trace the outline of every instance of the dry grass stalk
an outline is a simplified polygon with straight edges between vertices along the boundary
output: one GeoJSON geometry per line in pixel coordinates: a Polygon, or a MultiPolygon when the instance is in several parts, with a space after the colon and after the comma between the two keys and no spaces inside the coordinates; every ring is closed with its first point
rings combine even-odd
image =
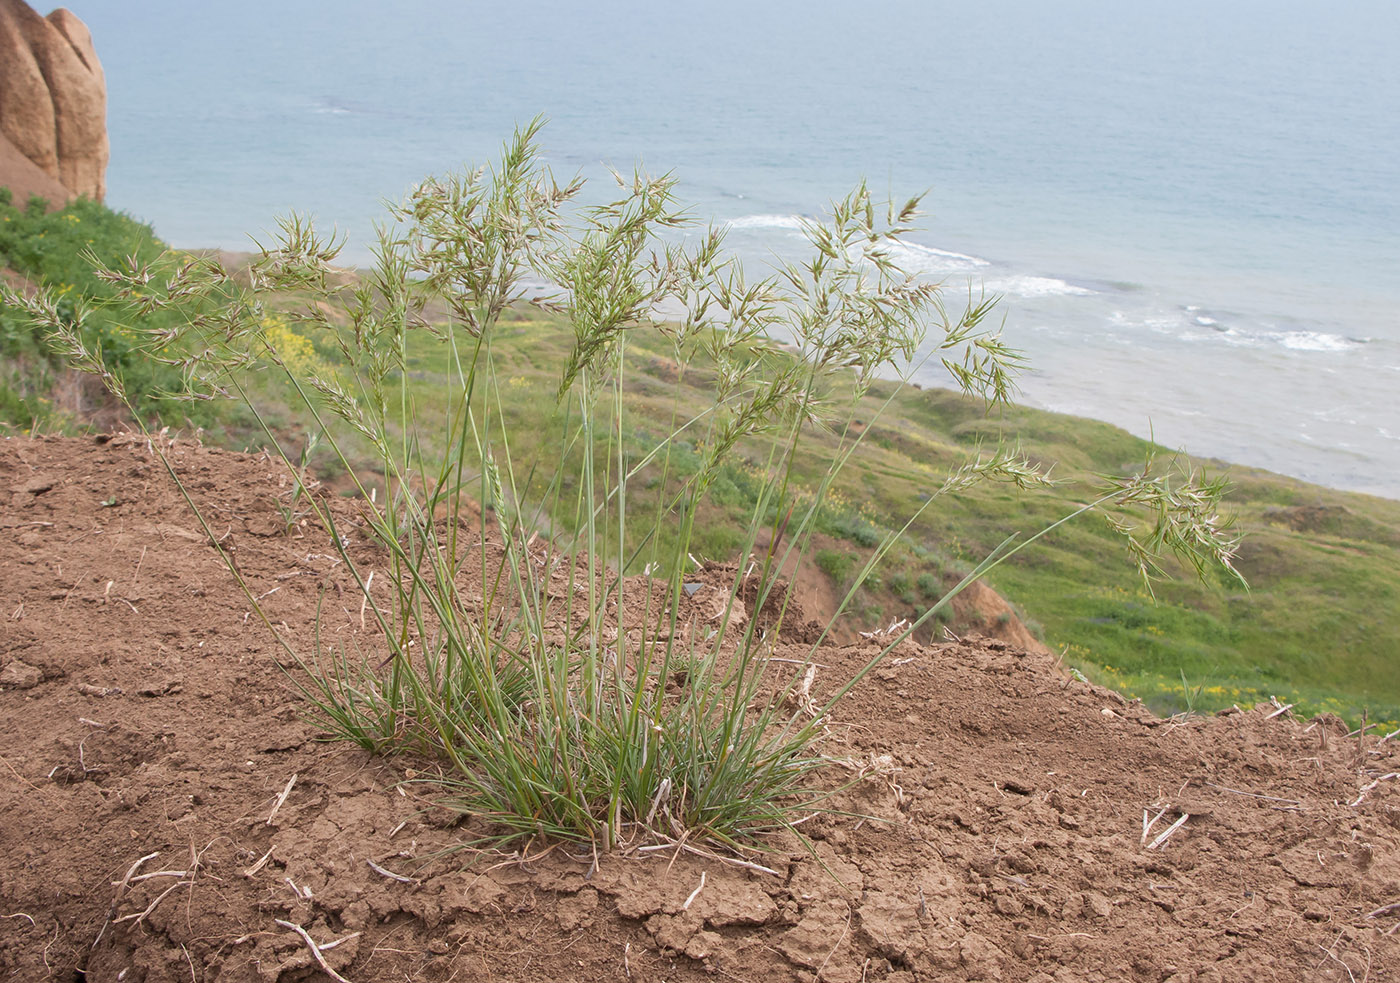
{"type": "Polygon", "coordinates": [[[635,852],[641,854],[670,849],[674,849],[680,852],[686,852],[733,866],[775,876],[783,876],[780,872],[769,867],[735,857],[704,850],[678,840],[668,840],[658,843],[637,847],[635,852]]]}
{"type": "Polygon", "coordinates": [[[359,931],[320,947],[301,926],[279,919],[274,919],[276,924],[296,932],[309,948],[313,956],[323,971],[338,983],[352,983],[332,968],[323,956],[323,951],[359,936],[359,931]]]}
{"type": "MultiPolygon", "coordinates": [[[[1356,983],[1356,978],[1348,964],[1344,961],[1335,955],[1331,948],[1324,947],[1319,944],[1317,946],[1324,954],[1324,958],[1320,960],[1315,968],[1319,968],[1329,959],[1338,963],[1345,971],[1352,983],[1356,983]]],[[[1365,976],[1369,977],[1369,965],[1365,976]]],[[[1337,944],[1334,940],[1333,947],[1337,944]]]]}
{"type": "Polygon", "coordinates": [[[415,885],[422,884],[421,880],[403,875],[395,873],[381,866],[372,860],[367,859],[366,862],[369,867],[377,873],[385,877],[402,883],[415,885]]]}
{"type": "Polygon", "coordinates": [[[1147,847],[1148,851],[1156,849],[1165,843],[1168,838],[1176,831],[1183,826],[1189,817],[1189,813],[1182,813],[1178,819],[1170,826],[1155,838],[1147,847]]]}
{"type": "Polygon", "coordinates": [[[169,887],[155,898],[142,912],[126,915],[113,920],[111,924],[118,924],[128,921],[133,921],[132,928],[140,925],[142,921],[151,914],[162,901],[181,886],[194,884],[192,880],[181,880],[169,887]]]}
{"type": "Polygon", "coordinates": [[[119,904],[127,887],[141,865],[159,855],[159,850],[139,858],[128,869],[123,877],[116,885],[113,898],[106,917],[91,947],[95,949],[105,934],[107,929],[112,923],[119,904]]]}
{"type": "MultiPolygon", "coordinates": [[[[152,872],[132,877],[128,883],[133,884],[160,877],[177,877],[181,878],[189,876],[189,871],[181,870],[167,870],[165,871],[152,872]]],[[[120,885],[121,881],[112,881],[111,885],[115,887],[120,885]]]]}
{"type": "Polygon", "coordinates": [[[291,792],[298,777],[294,772],[289,779],[281,793],[277,798],[272,808],[265,825],[271,826],[277,813],[291,792]]]}
{"type": "Polygon", "coordinates": [[[265,866],[272,856],[273,848],[270,847],[268,851],[257,861],[249,868],[243,872],[243,877],[250,878],[255,875],[265,866]]]}
{"type": "Polygon", "coordinates": [[[1349,807],[1354,808],[1360,805],[1370,792],[1380,785],[1381,782],[1393,779],[1400,777],[1400,772],[1392,772],[1380,776],[1361,788],[1359,795],[1355,800],[1349,803],[1349,807]]]}
{"type": "Polygon", "coordinates": [[[849,930],[853,912],[848,905],[846,919],[842,931],[837,940],[821,964],[816,971],[816,978],[821,979],[826,966],[844,941],[849,930]]]}
{"type": "Polygon", "coordinates": [[[26,779],[11,765],[9,761],[0,756],[0,763],[3,763],[15,777],[18,780],[36,792],[40,791],[39,787],[30,782],[26,779]]]}
{"type": "Polygon", "coordinates": [[[1149,820],[1148,815],[1149,810],[1145,809],[1143,815],[1143,824],[1141,840],[1141,844],[1146,844],[1149,835],[1156,823],[1169,809],[1170,805],[1164,805],[1159,810],[1156,815],[1149,820]]]}
{"type": "Polygon", "coordinates": [[[699,884],[690,894],[682,906],[682,911],[688,911],[692,904],[704,889],[706,881],[706,873],[702,870],[699,884]]]}

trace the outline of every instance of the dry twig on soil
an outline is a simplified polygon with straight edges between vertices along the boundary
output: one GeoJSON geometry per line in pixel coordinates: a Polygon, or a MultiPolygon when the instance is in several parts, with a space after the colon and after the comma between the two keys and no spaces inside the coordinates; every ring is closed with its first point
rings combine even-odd
{"type": "Polygon", "coordinates": [[[699,885],[690,894],[682,906],[682,911],[688,911],[692,904],[704,889],[706,880],[706,873],[702,870],[699,885]]]}
{"type": "Polygon", "coordinates": [[[297,774],[293,773],[286,784],[280,795],[276,799],[265,824],[271,826],[277,813],[291,792],[297,780],[297,774]]]}
{"type": "Polygon", "coordinates": [[[357,937],[361,934],[356,932],[327,944],[319,946],[302,927],[293,923],[279,919],[274,919],[276,924],[296,932],[309,948],[313,956],[324,972],[338,983],[352,983],[334,970],[325,959],[323,952],[326,950],[357,937]]]}
{"type": "Polygon", "coordinates": [[[395,873],[381,866],[372,860],[367,859],[366,862],[369,867],[377,873],[385,877],[402,883],[416,885],[423,883],[418,879],[395,873]]]}
{"type": "Polygon", "coordinates": [[[1400,778],[1400,772],[1392,772],[1380,776],[1361,788],[1360,792],[1357,798],[1348,804],[1352,808],[1357,807],[1367,797],[1368,793],[1375,789],[1381,782],[1392,779],[1400,778]]]}
{"type": "Polygon", "coordinates": [[[1166,842],[1169,837],[1181,827],[1185,824],[1189,817],[1189,813],[1182,813],[1178,819],[1170,826],[1160,834],[1148,845],[1146,849],[1151,850],[1156,849],[1166,842]]]}
{"type": "Polygon", "coordinates": [[[168,888],[156,897],[142,912],[126,915],[112,920],[112,924],[118,924],[128,921],[133,921],[133,928],[141,924],[166,897],[182,886],[193,884],[194,880],[180,880],[168,888]]]}
{"type": "Polygon", "coordinates": [[[247,878],[251,878],[261,870],[271,858],[274,848],[270,847],[268,851],[257,861],[249,868],[243,872],[243,876],[247,878]]]}
{"type": "Polygon", "coordinates": [[[665,842],[637,847],[635,853],[646,853],[670,849],[687,852],[726,864],[776,876],[782,876],[778,870],[738,858],[700,849],[689,844],[676,840],[667,839],[665,842]]]}
{"type": "Polygon", "coordinates": [[[130,866],[121,880],[117,883],[113,898],[106,917],[91,947],[95,949],[105,934],[107,929],[112,923],[121,899],[132,878],[141,865],[159,855],[159,850],[141,857],[130,866]]]}

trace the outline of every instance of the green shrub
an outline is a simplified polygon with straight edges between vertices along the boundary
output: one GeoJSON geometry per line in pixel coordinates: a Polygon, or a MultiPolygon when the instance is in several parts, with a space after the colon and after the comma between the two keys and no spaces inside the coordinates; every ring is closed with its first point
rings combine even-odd
{"type": "Polygon", "coordinates": [[[828,528],[833,534],[846,539],[860,546],[868,548],[877,546],[884,537],[884,533],[870,521],[861,515],[847,513],[838,515],[829,521],[828,528]]]}
{"type": "MultiPolygon", "coordinates": [[[[23,210],[13,207],[8,189],[0,199],[0,264],[47,288],[55,318],[74,329],[84,348],[97,354],[107,371],[120,379],[137,412],[150,412],[164,394],[182,391],[182,379],[174,358],[159,362],[127,319],[108,304],[119,292],[103,271],[123,263],[140,265],[155,262],[167,249],[148,226],[86,198],[76,199],[58,211],[48,212],[45,200],[32,197],[23,210]]],[[[46,395],[65,354],[51,343],[52,325],[28,317],[19,303],[0,303],[0,353],[11,369],[0,382],[0,420],[19,425],[49,414],[46,395]]],[[[169,314],[152,310],[139,313],[143,332],[172,328],[169,314]]],[[[203,421],[209,416],[202,408],[189,406],[183,415],[203,421]]]]}
{"type": "Polygon", "coordinates": [[[858,559],[855,554],[844,551],[828,549],[817,549],[814,555],[814,561],[817,567],[830,578],[839,587],[844,586],[855,568],[858,559]]]}

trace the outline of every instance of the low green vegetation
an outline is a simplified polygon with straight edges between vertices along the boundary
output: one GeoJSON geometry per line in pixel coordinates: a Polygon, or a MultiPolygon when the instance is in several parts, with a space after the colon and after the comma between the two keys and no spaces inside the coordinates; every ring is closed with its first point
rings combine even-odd
{"type": "MultiPolygon", "coordinates": [[[[1234,468],[1229,503],[1244,539],[1235,562],[1250,589],[1217,577],[1203,583],[1186,577],[1153,586],[1155,597],[1124,571],[1112,531],[1091,522],[1061,527],[1037,550],[999,569],[992,580],[1043,624],[1048,641],[1067,647],[1068,657],[1094,679],[1141,696],[1161,711],[1185,709],[1186,688],[1198,689],[1197,710],[1250,703],[1274,696],[1307,712],[1334,711],[1358,721],[1363,710],[1393,731],[1400,716],[1400,626],[1390,614],[1400,605],[1400,502],[1337,492],[1255,470],[1234,468]]],[[[1016,434],[1033,456],[1062,460],[1059,507],[1065,508],[1085,493],[1084,474],[1119,468],[1148,451],[1148,443],[1107,425],[1015,407],[991,421],[952,394],[929,392],[899,403],[909,423],[969,445],[991,424],[1016,434]]],[[[1020,513],[1029,526],[1043,520],[1055,506],[1044,498],[987,495],[964,497],[929,534],[935,540],[955,535],[974,549],[1006,525],[1006,515],[1020,513]]]]}
{"type": "MultiPolygon", "coordinates": [[[[1388,732],[1400,726],[1400,624],[1391,614],[1400,608],[1400,502],[1324,488],[1258,470],[1184,459],[1182,464],[1228,471],[1232,487],[1224,504],[1242,538],[1235,564],[1249,586],[1216,572],[1203,581],[1168,563],[1172,577],[1145,583],[1112,525],[1094,516],[1063,525],[989,575],[988,582],[1013,602],[1045,644],[1095,681],[1141,698],[1162,714],[1186,711],[1188,689],[1198,712],[1270,700],[1296,704],[1300,713],[1334,712],[1357,724],[1363,714],[1388,732]]],[[[1034,533],[1087,502],[1100,474],[1132,473],[1150,454],[1171,457],[1173,452],[1104,423],[1011,405],[989,412],[983,402],[945,390],[875,384],[856,406],[855,421],[873,421],[857,455],[826,493],[813,525],[825,544],[813,553],[815,567],[843,593],[882,540],[941,486],[946,472],[1006,434],[1032,462],[1056,462],[1054,487],[1032,491],[985,483],[942,497],[890,550],[876,577],[865,580],[847,617],[860,630],[921,614],[1011,532],[1034,533]]],[[[496,357],[509,379],[503,408],[529,432],[548,432],[542,408],[568,341],[566,326],[546,315],[520,315],[498,338],[496,357]]],[[[729,530],[759,496],[758,453],[751,449],[724,463],[714,483],[725,492],[707,504],[696,531],[697,556],[731,559],[739,547],[729,530]]],[[[660,427],[676,402],[684,412],[700,406],[702,370],[678,377],[663,352],[638,341],[628,354],[644,379],[629,395],[630,407],[660,427]]],[[[813,434],[793,461],[793,482],[799,489],[816,489],[842,434],[813,434]]],[[[412,360],[421,398],[433,401],[443,369],[427,352],[412,360]]],[[[942,626],[930,621],[920,635],[938,638],[942,626]]]]}
{"type": "MultiPolygon", "coordinates": [[[[1331,710],[1358,724],[1364,712],[1388,732],[1400,726],[1400,563],[1400,503],[1235,467],[1227,506],[1243,539],[1235,563],[1250,587],[1218,575],[1144,584],[1115,529],[1095,517],[1062,526],[994,571],[989,582],[1012,601],[1045,643],[1091,679],[1144,699],[1159,712],[1204,711],[1275,698],[1305,713],[1331,710]]],[[[792,500],[822,494],[812,518],[812,568],[844,594],[881,543],[941,487],[946,473],[1008,436],[1031,463],[1051,465],[1057,485],[1031,493],[999,483],[949,491],[891,546],[877,574],[861,580],[843,617],[854,629],[922,614],[1012,531],[1034,532],[1085,503],[1098,474],[1132,474],[1151,453],[1171,453],[1106,424],[1009,405],[989,413],[983,402],[949,390],[904,388],[877,382],[854,405],[849,428],[808,434],[791,463],[792,500]],[[844,442],[863,434],[860,453],[823,489],[827,467],[844,442]]],[[[110,266],[129,254],[145,264],[160,250],[149,229],[86,201],[56,213],[0,205],[0,250],[10,268],[81,297],[102,298],[109,289],[78,256],[89,248],[110,266]]],[[[524,453],[564,420],[553,399],[576,340],[567,319],[522,306],[501,310],[490,354],[500,379],[498,411],[524,453]]],[[[705,353],[682,367],[664,336],[636,335],[627,344],[626,428],[612,448],[632,462],[704,407],[716,377],[705,353]]],[[[734,559],[749,546],[740,521],[761,505],[771,525],[777,505],[764,497],[766,446],[752,441],[717,463],[689,534],[691,551],[704,559],[734,559]]],[[[0,311],[0,412],[16,429],[79,422],[82,415],[57,412],[51,401],[59,361],[28,320],[0,311]]],[[[408,334],[402,374],[420,415],[446,415],[452,404],[454,359],[424,333],[408,334]]],[[[347,363],[332,333],[269,313],[264,325],[288,363],[342,372],[347,363]]],[[[248,383],[267,397],[266,421],[296,459],[304,443],[293,390],[262,373],[248,383]]],[[[322,446],[313,459],[316,472],[353,489],[352,471],[384,484],[368,443],[349,432],[343,462],[322,446]]],[[[650,492],[702,471],[707,445],[688,431],[669,443],[669,474],[644,473],[650,492]]],[[[226,406],[215,419],[204,404],[165,404],[165,422],[182,425],[192,418],[238,435],[238,446],[255,437],[256,420],[226,406]]],[[[99,307],[86,324],[110,361],[122,362],[121,328],[99,307]]],[[[166,365],[133,386],[140,406],[155,407],[154,393],[179,386],[166,365]]],[[[304,285],[289,284],[271,306],[295,312],[309,295],[304,285]]],[[[428,321],[448,324],[453,312],[443,303],[423,311],[428,321]]],[[[342,335],[355,329],[350,318],[336,315],[328,323],[342,335]]],[[[942,632],[943,612],[920,629],[924,638],[942,632]]],[[[143,363],[128,358],[123,370],[139,374],[143,363]]],[[[334,293],[351,302],[353,283],[334,293]]],[[[566,467],[562,487],[577,480],[566,467]]]]}
{"type": "MultiPolygon", "coordinates": [[[[96,271],[125,262],[148,264],[167,249],[148,226],[86,198],[79,199],[51,212],[43,198],[33,197],[21,207],[15,204],[8,189],[0,188],[0,266],[14,285],[30,290],[41,285],[49,290],[56,317],[75,327],[84,345],[97,354],[108,370],[123,377],[138,413],[153,414],[162,394],[180,391],[181,375],[176,367],[153,359],[139,336],[103,304],[114,296],[115,288],[96,271]]],[[[103,415],[115,406],[101,385],[74,372],[41,327],[12,307],[0,306],[0,425],[23,431],[57,431],[103,415]]],[[[213,420],[208,407],[190,403],[177,407],[166,401],[162,413],[173,426],[198,426],[213,420]]],[[[144,315],[148,328],[168,329],[171,319],[160,311],[144,315]]]]}

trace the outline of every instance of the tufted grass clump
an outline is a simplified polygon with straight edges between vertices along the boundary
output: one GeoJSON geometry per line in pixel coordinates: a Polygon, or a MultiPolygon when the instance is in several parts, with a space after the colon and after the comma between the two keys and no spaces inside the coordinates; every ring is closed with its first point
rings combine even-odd
{"type": "MultiPolygon", "coordinates": [[[[984,326],[993,301],[981,297],[950,313],[939,286],[899,269],[893,248],[910,230],[919,200],[880,206],[863,185],[832,206],[829,220],[804,224],[809,258],[754,281],[723,250],[723,230],[698,230],[677,245],[671,231],[687,224],[671,178],[618,174],[616,200],[590,208],[576,204],[581,182],[558,182],[536,159],[537,120],[517,133],[495,166],[423,181],[380,228],[374,269],[349,281],[334,265],[338,245],[293,216],[240,282],[210,259],[172,259],[99,271],[119,292],[131,332],[147,332],[149,356],[179,371],[187,394],[241,399],[293,474],[305,464],[279,443],[252,380],[260,368],[282,375],[300,400],[300,423],[352,480],[358,519],[353,524],[314,495],[303,499],[336,547],[375,630],[372,644],[298,651],[277,634],[307,672],[301,684],[329,732],[374,751],[432,758],[443,799],[494,824],[499,840],[540,837],[590,841],[602,850],[637,837],[733,844],[791,824],[823,800],[824,726],[836,704],[884,654],[818,704],[810,694],[816,639],[804,659],[774,659],[789,601],[778,572],[846,564],[811,545],[816,522],[836,477],[861,447],[853,408],[879,374],[900,376],[920,357],[941,360],[957,388],[996,404],[1009,398],[1020,357],[984,326]],[[533,424],[508,411],[518,381],[497,358],[496,339],[524,303],[553,309],[572,327],[572,343],[533,424]],[[749,519],[736,533],[738,562],[718,579],[692,556],[697,518],[725,464],[741,452],[759,464],[749,519]],[[664,340],[674,371],[709,384],[705,406],[673,404],[670,428],[659,433],[634,403],[641,379],[627,353],[641,333],[664,340]],[[427,413],[414,398],[413,354],[432,347],[451,367],[448,402],[427,413]],[[817,488],[796,488],[791,462],[814,430],[843,435],[817,488]],[[149,312],[178,313],[175,330],[146,326],[149,312]],[[357,559],[356,536],[372,541],[376,560],[357,559]]],[[[1100,498],[1076,510],[1126,508],[1114,520],[1146,577],[1163,550],[1227,566],[1235,545],[1214,509],[1222,488],[1148,465],[1140,474],[1107,482],[1100,498]]],[[[1026,488],[1050,484],[1050,474],[1005,446],[988,447],[931,491],[921,510],[979,481],[1004,481],[1026,488]]],[[[27,307],[69,355],[121,392],[122,384],[41,293],[27,307]]],[[[947,606],[953,594],[1035,538],[1012,535],[949,593],[929,598],[923,618],[887,638],[885,652],[947,606]]],[[[917,514],[899,530],[871,530],[870,560],[842,566],[846,607],[917,514]]]]}

